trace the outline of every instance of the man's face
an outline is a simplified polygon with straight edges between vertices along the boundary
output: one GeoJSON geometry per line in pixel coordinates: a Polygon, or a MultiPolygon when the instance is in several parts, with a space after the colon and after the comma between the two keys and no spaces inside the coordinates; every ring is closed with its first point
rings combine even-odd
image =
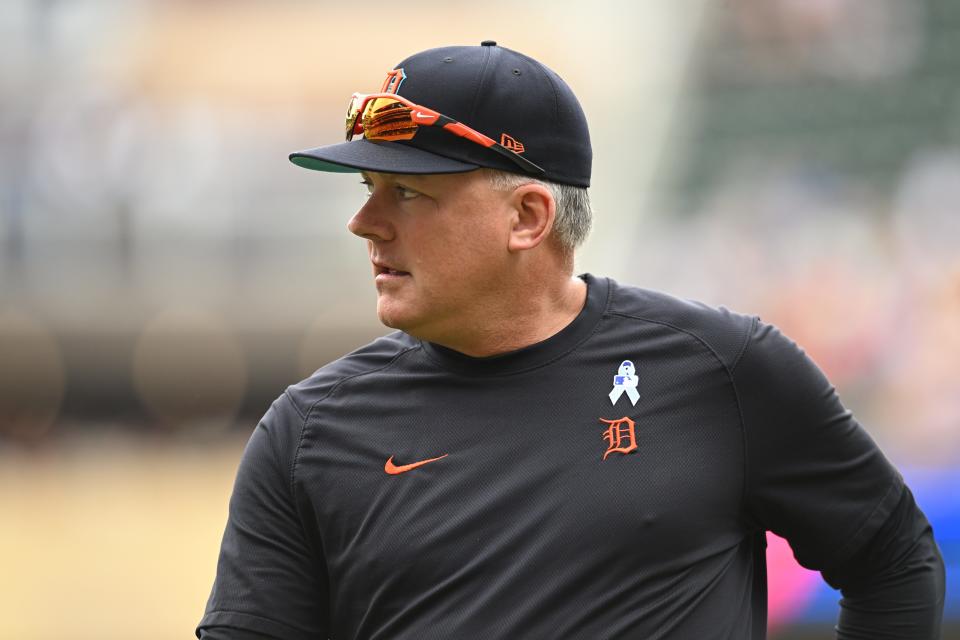
{"type": "Polygon", "coordinates": [[[348,223],[351,232],[366,239],[378,294],[378,316],[385,325],[405,331],[417,337],[443,343],[454,343],[461,332],[476,325],[483,315],[487,301],[495,300],[506,273],[509,258],[508,243],[511,226],[509,192],[495,190],[483,170],[468,173],[422,176],[369,173],[362,174],[369,193],[367,201],[348,223]]]}

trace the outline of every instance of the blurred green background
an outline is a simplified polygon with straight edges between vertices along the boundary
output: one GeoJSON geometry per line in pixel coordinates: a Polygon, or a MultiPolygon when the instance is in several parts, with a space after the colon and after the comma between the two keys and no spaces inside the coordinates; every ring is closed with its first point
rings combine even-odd
{"type": "MultiPolygon", "coordinates": [[[[584,103],[594,144],[595,229],[577,269],[763,316],[805,347],[891,459],[923,482],[917,499],[930,514],[951,567],[960,565],[960,504],[954,496],[960,463],[960,6],[955,0],[748,0],[465,2],[371,0],[363,5],[301,0],[3,0],[0,17],[0,639],[190,638],[209,593],[232,480],[242,446],[260,415],[285,386],[386,330],[377,323],[365,248],[344,226],[365,195],[356,177],[303,171],[286,161],[290,151],[341,140],[343,109],[352,92],[376,90],[390,67],[419,49],[491,39],[543,61],[565,78],[584,103]]],[[[771,607],[775,638],[828,637],[837,595],[786,582],[787,592],[805,596],[771,607]]],[[[954,598],[947,611],[960,618],[954,598]]]]}

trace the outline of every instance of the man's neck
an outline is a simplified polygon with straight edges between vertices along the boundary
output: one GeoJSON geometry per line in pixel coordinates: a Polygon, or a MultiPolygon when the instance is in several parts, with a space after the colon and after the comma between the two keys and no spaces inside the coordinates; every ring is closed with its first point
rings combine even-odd
{"type": "Polygon", "coordinates": [[[516,287],[508,294],[499,297],[495,309],[488,307],[482,322],[468,331],[458,331],[456,335],[441,336],[437,339],[425,338],[471,357],[487,357],[509,352],[543,341],[559,332],[571,323],[585,306],[588,285],[578,277],[565,277],[551,283],[540,282],[529,287],[516,287]]]}

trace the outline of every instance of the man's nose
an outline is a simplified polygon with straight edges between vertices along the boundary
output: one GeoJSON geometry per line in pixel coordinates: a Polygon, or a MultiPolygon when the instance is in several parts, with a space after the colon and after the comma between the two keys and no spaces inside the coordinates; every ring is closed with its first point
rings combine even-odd
{"type": "Polygon", "coordinates": [[[365,239],[376,241],[390,241],[394,235],[394,230],[388,218],[387,213],[383,209],[376,194],[371,194],[365,203],[348,222],[347,227],[350,232],[365,239]]]}

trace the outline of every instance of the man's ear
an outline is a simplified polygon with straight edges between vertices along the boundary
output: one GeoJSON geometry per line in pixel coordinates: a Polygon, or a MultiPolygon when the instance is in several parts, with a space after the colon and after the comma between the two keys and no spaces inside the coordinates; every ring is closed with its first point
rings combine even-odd
{"type": "Polygon", "coordinates": [[[511,195],[511,203],[514,213],[507,247],[511,251],[520,251],[534,248],[546,239],[552,229],[555,217],[556,204],[552,193],[547,187],[537,184],[527,184],[516,188],[511,195]]]}

